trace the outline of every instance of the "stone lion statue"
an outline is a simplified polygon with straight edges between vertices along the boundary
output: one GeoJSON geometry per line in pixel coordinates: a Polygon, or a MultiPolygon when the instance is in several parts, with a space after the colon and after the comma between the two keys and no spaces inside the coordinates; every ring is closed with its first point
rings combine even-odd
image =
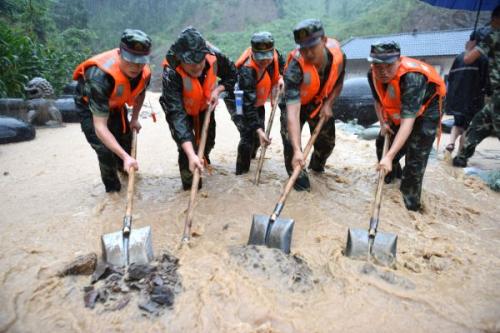
{"type": "Polygon", "coordinates": [[[41,126],[45,125],[52,126],[62,126],[62,116],[59,110],[55,106],[54,99],[54,90],[51,84],[46,79],[39,77],[35,77],[27,83],[28,84],[24,87],[27,97],[27,101],[26,101],[28,110],[27,113],[28,122],[32,124],[41,126]]]}

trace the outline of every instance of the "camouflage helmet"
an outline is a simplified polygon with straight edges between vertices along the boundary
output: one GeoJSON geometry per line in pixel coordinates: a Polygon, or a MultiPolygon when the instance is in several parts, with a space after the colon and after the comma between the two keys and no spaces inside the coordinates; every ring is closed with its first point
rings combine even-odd
{"type": "Polygon", "coordinates": [[[295,27],[293,31],[295,43],[301,48],[308,48],[317,45],[325,35],[324,29],[322,24],[320,20],[316,19],[307,19],[298,23],[295,27]]]}
{"type": "Polygon", "coordinates": [[[211,52],[206,42],[201,33],[194,28],[190,26],[183,30],[180,34],[177,39],[171,47],[171,49],[177,58],[182,62],[190,64],[200,63],[204,59],[206,54],[211,52]]]}
{"type": "Polygon", "coordinates": [[[121,38],[120,47],[120,54],[123,59],[132,63],[146,64],[150,62],[150,58],[151,46],[152,42],[150,37],[141,30],[130,29],[126,29],[123,33],[121,38]]]}
{"type": "Polygon", "coordinates": [[[256,60],[273,59],[274,55],[274,39],[271,33],[266,31],[258,32],[253,34],[251,38],[251,44],[253,56],[256,60]]]}
{"type": "Polygon", "coordinates": [[[376,64],[381,63],[391,64],[398,60],[400,56],[400,45],[396,42],[392,41],[390,42],[379,42],[371,45],[370,55],[367,59],[368,61],[376,64]]]}

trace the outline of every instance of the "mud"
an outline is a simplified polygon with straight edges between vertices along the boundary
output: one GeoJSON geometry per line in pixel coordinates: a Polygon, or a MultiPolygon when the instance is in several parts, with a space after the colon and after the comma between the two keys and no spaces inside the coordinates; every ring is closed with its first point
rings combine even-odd
{"type": "MultiPolygon", "coordinates": [[[[441,151],[429,161],[424,183],[423,213],[406,212],[398,187],[399,182],[384,187],[379,230],[398,234],[397,262],[394,268],[389,269],[342,256],[348,228],[367,228],[376,180],[374,142],[360,140],[354,135],[338,130],[335,150],[322,174],[311,173],[311,193],[291,192],[281,216],[295,219],[291,253],[289,258],[269,249],[246,247],[253,214],[271,214],[286,179],[279,132],[279,121],[275,121],[272,133],[273,143],[268,149],[259,187],[252,184],[256,163],[252,163],[250,175],[234,176],[238,134],[222,105],[216,110],[217,128],[216,146],[211,156],[213,175],[204,174],[203,187],[196,201],[193,225],[194,236],[189,246],[179,247],[190,193],[181,190],[177,164],[177,151],[155,96],[148,96],[159,119],[143,118],[138,141],[139,168],[133,214],[135,227],[151,225],[155,255],[168,251],[179,260],[177,272],[182,279],[182,290],[175,296],[174,303],[157,315],[147,314],[148,302],[143,304],[134,292],[120,293],[108,312],[95,294],[89,294],[88,301],[96,297],[95,309],[84,307],[85,288],[89,286],[89,275],[57,276],[59,269],[77,257],[92,252],[101,253],[100,235],[120,229],[125,208],[126,192],[107,196],[101,183],[95,154],[87,144],[78,124],[69,124],[63,128],[39,130],[35,141],[0,146],[0,183],[3,195],[0,203],[0,332],[343,332],[347,331],[420,332],[500,332],[500,258],[499,193],[493,191],[478,178],[468,176],[444,161],[441,151]]],[[[486,170],[499,170],[498,140],[486,139],[468,165],[486,170]]],[[[157,289],[156,295],[168,304],[169,297],[157,289]]],[[[310,133],[304,129],[304,143],[310,133]]]]}

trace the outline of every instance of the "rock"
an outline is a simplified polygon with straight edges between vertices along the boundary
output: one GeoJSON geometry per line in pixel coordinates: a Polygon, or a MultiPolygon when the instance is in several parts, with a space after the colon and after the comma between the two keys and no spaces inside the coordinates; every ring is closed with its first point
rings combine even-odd
{"type": "Polygon", "coordinates": [[[126,295],[122,297],[117,301],[112,306],[107,309],[110,311],[115,311],[123,309],[126,305],[127,306],[131,299],[131,297],[130,295],[126,295]]]}
{"type": "Polygon", "coordinates": [[[100,262],[97,266],[93,275],[92,274],[91,282],[92,284],[100,280],[108,278],[110,275],[117,274],[121,277],[125,274],[122,268],[111,265],[104,262],[100,262]]]}
{"type": "Polygon", "coordinates": [[[151,294],[151,300],[156,303],[167,306],[172,306],[174,302],[174,294],[172,290],[166,286],[155,286],[151,294]]]}
{"type": "Polygon", "coordinates": [[[148,264],[138,264],[134,263],[129,266],[127,280],[130,281],[138,281],[146,277],[151,273],[155,271],[156,271],[156,267],[152,266],[148,264]]]}
{"type": "Polygon", "coordinates": [[[20,120],[8,117],[0,116],[0,144],[19,142],[31,140],[35,138],[36,133],[35,128],[31,125],[20,120]]]}
{"type": "Polygon", "coordinates": [[[95,270],[97,262],[97,255],[94,253],[89,253],[89,254],[77,257],[74,261],[65,266],[58,276],[75,275],[88,275],[92,274],[95,270]]]}
{"type": "Polygon", "coordinates": [[[159,311],[158,305],[151,301],[147,301],[149,302],[139,303],[138,307],[140,308],[140,309],[152,314],[157,314],[159,311]]]}
{"type": "Polygon", "coordinates": [[[367,78],[363,77],[359,78],[354,78],[345,80],[341,94],[335,101],[334,104],[333,111],[335,119],[345,122],[355,119],[357,119],[359,124],[366,127],[378,120],[376,114],[374,107],[374,101],[367,78]]]}
{"type": "Polygon", "coordinates": [[[95,307],[95,304],[98,298],[99,293],[95,290],[91,290],[84,295],[84,299],[85,307],[92,309],[95,307]]]}

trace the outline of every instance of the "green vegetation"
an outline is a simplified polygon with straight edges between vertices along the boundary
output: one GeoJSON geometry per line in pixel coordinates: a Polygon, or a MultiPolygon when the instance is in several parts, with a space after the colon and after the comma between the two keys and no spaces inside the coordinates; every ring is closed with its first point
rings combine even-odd
{"type": "Polygon", "coordinates": [[[45,77],[53,86],[57,94],[70,79],[75,65],[89,55],[92,50],[91,45],[96,36],[86,27],[86,13],[76,0],[62,0],[55,2],[47,0],[26,0],[22,1],[10,0],[0,0],[0,64],[1,68],[0,79],[0,97],[24,97],[24,86],[28,80],[36,76],[45,77]],[[71,8],[73,12],[71,16],[67,14],[65,8],[71,8]]]}
{"type": "Polygon", "coordinates": [[[71,81],[71,74],[76,65],[88,56],[118,46],[120,35],[125,28],[134,28],[143,30],[153,38],[153,69],[156,83],[162,59],[168,48],[183,28],[191,24],[199,29],[205,37],[233,59],[237,58],[248,45],[251,33],[264,30],[270,31],[275,37],[277,49],[285,53],[294,48],[292,30],[295,24],[306,18],[318,18],[322,20],[328,35],[340,40],[356,36],[400,32],[413,14],[431,16],[444,10],[431,7],[416,0],[257,0],[250,2],[239,0],[20,0],[0,0],[0,96],[21,97],[27,80],[39,75],[48,78],[58,93],[65,82],[71,81]]]}

